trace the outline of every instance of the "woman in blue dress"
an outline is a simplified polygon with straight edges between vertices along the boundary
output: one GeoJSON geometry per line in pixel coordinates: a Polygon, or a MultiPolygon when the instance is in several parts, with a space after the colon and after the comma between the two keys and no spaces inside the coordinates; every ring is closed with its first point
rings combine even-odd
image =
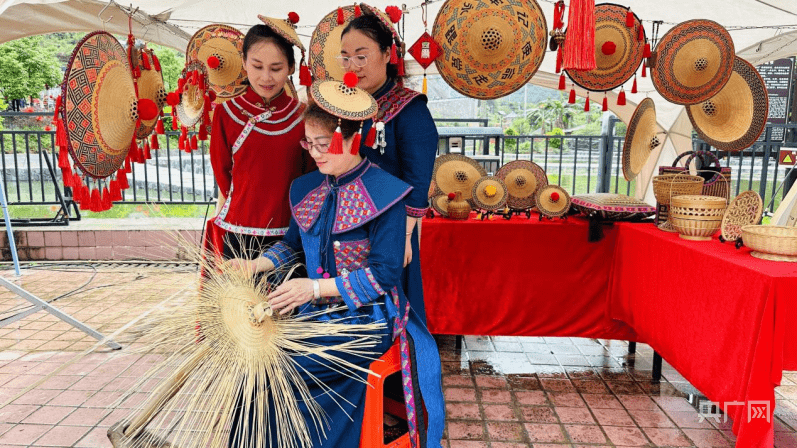
{"type": "Polygon", "coordinates": [[[354,72],[359,80],[358,86],[372,95],[378,101],[378,112],[376,118],[367,120],[363,127],[363,144],[360,149],[363,156],[384,170],[409,184],[413,189],[405,199],[406,219],[404,257],[405,270],[402,275],[402,284],[412,307],[421,319],[426,322],[419,251],[420,241],[420,221],[428,209],[428,195],[438,143],[438,133],[426,103],[426,96],[403,86],[398,68],[400,56],[393,58],[393,54],[401,45],[398,35],[387,16],[367,5],[361,4],[363,14],[350,22],[342,32],[340,63],[343,68],[354,72]]]}
{"type": "MultiPolygon", "coordinates": [[[[299,258],[305,260],[309,278],[296,278],[284,282],[268,296],[271,309],[279,313],[312,313],[331,306],[341,306],[340,310],[317,319],[349,318],[358,323],[386,322],[387,326],[381,333],[381,342],[373,351],[381,355],[398,339],[403,358],[411,361],[402,365],[402,383],[417,385],[404,390],[410,433],[413,440],[418,436],[421,446],[440,448],[444,421],[440,360],[434,340],[419,317],[411,308],[401,286],[404,256],[404,235],[406,227],[406,200],[413,187],[363,158],[359,151],[362,121],[376,112],[376,102],[365,92],[336,81],[319,81],[309,89],[310,104],[305,113],[305,139],[302,143],[320,169],[294,180],[290,189],[291,222],[285,237],[256,260],[234,260],[238,264],[254,273],[282,270],[299,258]],[[426,428],[418,431],[418,422],[426,428]]],[[[359,447],[366,389],[365,374],[352,378],[324,365],[314,358],[296,356],[295,360],[315,400],[328,414],[331,424],[322,434],[308,419],[307,410],[300,404],[317,447],[359,447]],[[317,384],[319,378],[334,394],[317,384]]],[[[373,359],[341,354],[348,361],[367,368],[373,359]]]]}

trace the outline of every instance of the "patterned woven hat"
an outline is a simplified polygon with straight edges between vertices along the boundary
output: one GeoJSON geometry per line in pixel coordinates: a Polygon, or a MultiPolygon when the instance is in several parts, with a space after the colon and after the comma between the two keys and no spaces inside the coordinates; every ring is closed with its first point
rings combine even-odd
{"type": "MultiPolygon", "coordinates": [[[[199,123],[202,118],[207,98],[203,89],[204,81],[200,80],[196,83],[186,82],[181,97],[181,101],[177,106],[177,116],[181,125],[187,128],[189,128],[199,123]]],[[[195,60],[188,63],[184,69],[182,78],[186,79],[190,79],[189,73],[196,72],[199,78],[207,80],[208,75],[205,63],[195,60]]]]}
{"type": "Polygon", "coordinates": [[[377,104],[374,98],[365,91],[357,87],[350,87],[342,82],[331,80],[313,82],[310,91],[310,95],[314,102],[327,112],[339,118],[348,120],[361,121],[375,117],[377,110],[377,104]]]}
{"type": "Polygon", "coordinates": [[[437,187],[438,194],[446,194],[462,191],[462,197],[473,205],[472,198],[472,193],[473,187],[478,180],[487,175],[486,171],[481,164],[470,158],[459,154],[445,154],[436,158],[432,177],[437,187]]]}
{"type": "Polygon", "coordinates": [[[571,204],[571,200],[569,194],[561,187],[557,185],[547,185],[536,192],[536,201],[537,207],[541,215],[551,218],[564,216],[569,211],[571,204]]]}
{"type": "Polygon", "coordinates": [[[186,61],[201,61],[205,65],[210,85],[219,102],[238,96],[246,91],[246,74],[243,64],[243,45],[244,35],[238,30],[230,26],[218,24],[213,24],[205,27],[196,32],[189,41],[186,51],[186,61]]]}
{"type": "Polygon", "coordinates": [[[324,16],[313,31],[309,47],[308,62],[315,80],[326,80],[331,79],[342,80],[346,70],[340,66],[336,58],[340,55],[342,30],[355,18],[355,6],[350,5],[336,9],[324,16]],[[343,20],[343,24],[338,24],[339,13],[343,20]]]}
{"type": "Polygon", "coordinates": [[[566,71],[574,83],[588,90],[595,91],[608,91],[620,86],[632,77],[642,62],[644,52],[645,40],[639,40],[637,29],[644,28],[638,17],[634,15],[634,28],[629,27],[625,24],[629,8],[619,5],[607,3],[595,5],[595,50],[596,68],[588,71],[566,71]]]}
{"type": "Polygon", "coordinates": [[[499,178],[494,176],[485,176],[476,181],[473,188],[472,197],[474,203],[476,207],[483,210],[492,211],[504,208],[508,197],[507,188],[503,181],[499,178]]]}
{"type": "Polygon", "coordinates": [[[447,0],[436,17],[432,33],[435,41],[442,47],[442,53],[435,61],[439,73],[452,88],[469,97],[481,99],[494,99],[510,94],[526,84],[536,72],[542,62],[547,44],[547,25],[543,12],[535,0],[504,0],[500,2],[485,0],[447,0]]]}
{"type": "Polygon", "coordinates": [[[746,149],[754,143],[764,130],[768,115],[769,102],[765,83],[755,68],[748,62],[736,56],[733,72],[729,80],[718,94],[700,104],[688,106],[687,111],[694,128],[702,139],[719,150],[732,152],[746,149]]]}
{"type": "MultiPolygon", "coordinates": [[[[141,62],[140,67],[141,76],[136,81],[139,97],[141,99],[145,98],[153,101],[157,107],[158,115],[165,105],[167,92],[166,93],[161,70],[159,67],[149,63],[145,64],[141,62]]],[[[157,116],[153,119],[149,120],[141,120],[136,132],[136,139],[142,139],[150,135],[155,128],[158,119],[157,116]]],[[[143,61],[145,56],[149,62],[153,60],[153,51],[149,49],[145,49],[140,53],[139,60],[143,61]]]]}
{"type": "Polygon", "coordinates": [[[501,167],[495,175],[505,183],[508,192],[507,205],[511,208],[517,210],[527,210],[535,207],[535,194],[538,189],[548,185],[548,179],[543,169],[534,162],[522,160],[517,160],[509,162],[501,167]]]}
{"type": "Polygon", "coordinates": [[[120,168],[130,150],[139,117],[138,104],[131,70],[126,53],[116,38],[107,32],[97,31],[87,35],[76,46],[66,70],[62,90],[62,117],[68,140],[68,150],[75,164],[88,176],[98,179],[107,178],[120,168]]]}
{"type": "Polygon", "coordinates": [[[639,103],[628,124],[622,155],[622,168],[625,179],[630,182],[641,172],[651,153],[661,143],[657,133],[657,129],[655,105],[652,99],[646,98],[639,103]]]}
{"type": "Polygon", "coordinates": [[[703,102],[717,94],[724,86],[732,75],[735,58],[735,50],[733,41],[727,30],[716,22],[701,19],[687,21],[675,26],[666,33],[656,46],[651,72],[651,77],[656,90],[667,100],[675,104],[690,105],[703,102]]]}
{"type": "Polygon", "coordinates": [[[305,48],[298,36],[295,25],[290,19],[279,19],[267,17],[258,14],[258,18],[266,25],[279,34],[291,44],[297,47],[304,55],[305,48]]]}

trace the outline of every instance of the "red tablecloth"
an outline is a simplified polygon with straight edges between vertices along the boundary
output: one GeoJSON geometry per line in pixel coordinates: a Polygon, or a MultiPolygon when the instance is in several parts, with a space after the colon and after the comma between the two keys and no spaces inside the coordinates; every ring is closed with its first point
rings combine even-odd
{"type": "Polygon", "coordinates": [[[606,312],[607,293],[611,263],[618,232],[616,227],[606,228],[605,238],[597,243],[588,243],[588,223],[580,219],[540,221],[535,213],[531,218],[515,217],[508,221],[500,218],[490,221],[455,221],[442,218],[426,219],[422,223],[421,256],[427,321],[430,331],[437,334],[482,335],[571,336],[613,339],[632,339],[634,334],[623,323],[609,319],[606,312]]]}
{"type": "Polygon", "coordinates": [[[720,404],[734,421],[733,429],[737,436],[737,446],[746,448],[771,447],[773,442],[774,387],[780,383],[782,370],[797,370],[797,264],[766,261],[751,257],[747,248],[736,250],[731,243],[721,244],[717,241],[695,242],[680,239],[677,235],[660,231],[653,226],[620,224],[611,276],[609,316],[631,326],[642,340],[648,343],[709,399],[720,404]]]}

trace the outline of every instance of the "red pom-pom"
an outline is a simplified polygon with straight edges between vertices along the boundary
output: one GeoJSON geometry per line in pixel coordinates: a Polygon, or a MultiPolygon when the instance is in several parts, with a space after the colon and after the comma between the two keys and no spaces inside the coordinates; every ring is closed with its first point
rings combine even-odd
{"type": "Polygon", "coordinates": [[[158,114],[158,108],[156,104],[152,100],[145,98],[138,100],[138,108],[139,116],[141,120],[148,121],[157,118],[158,114]]]}
{"type": "Polygon", "coordinates": [[[448,199],[450,200],[454,200],[456,198],[456,194],[453,192],[452,192],[448,194],[448,199]]]}
{"type": "Polygon", "coordinates": [[[169,92],[166,99],[168,104],[171,106],[175,106],[179,104],[180,102],[180,97],[178,93],[174,92],[169,92]]]}
{"type": "Polygon", "coordinates": [[[298,23],[300,19],[299,15],[295,12],[289,12],[288,15],[288,19],[292,24],[296,24],[298,23]]]}
{"type": "Polygon", "coordinates": [[[46,132],[50,132],[52,130],[51,126],[47,125],[47,127],[46,125],[44,129],[46,132]]]}
{"type": "Polygon", "coordinates": [[[390,19],[394,24],[399,22],[402,16],[402,11],[399,7],[395,6],[389,6],[385,8],[385,12],[386,12],[390,19]]]}
{"type": "Polygon", "coordinates": [[[558,202],[558,201],[560,198],[560,196],[558,192],[552,192],[550,196],[551,201],[554,202],[558,202]]]}
{"type": "Polygon", "coordinates": [[[219,66],[221,62],[219,58],[217,56],[213,55],[207,58],[207,66],[211,69],[217,69],[219,66]]]}
{"type": "Polygon", "coordinates": [[[601,50],[604,55],[611,55],[615,53],[616,49],[616,45],[615,43],[611,41],[607,41],[601,46],[601,50]]]}
{"type": "Polygon", "coordinates": [[[209,102],[214,102],[217,97],[216,93],[212,90],[209,90],[207,94],[209,102]]]}
{"type": "Polygon", "coordinates": [[[343,78],[344,84],[350,88],[352,88],[356,87],[359,81],[358,77],[357,76],[354,72],[346,72],[343,78]]]}
{"type": "Polygon", "coordinates": [[[342,25],[345,23],[344,14],[342,8],[338,7],[337,12],[337,16],[336,21],[338,25],[342,25]]]}

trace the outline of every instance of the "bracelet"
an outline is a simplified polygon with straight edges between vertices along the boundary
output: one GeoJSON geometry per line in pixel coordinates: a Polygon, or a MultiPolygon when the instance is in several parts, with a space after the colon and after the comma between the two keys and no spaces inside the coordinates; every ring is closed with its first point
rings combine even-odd
{"type": "Polygon", "coordinates": [[[412,235],[413,231],[409,231],[408,233],[407,231],[405,235],[408,236],[412,235]]]}
{"type": "Polygon", "coordinates": [[[313,298],[316,300],[320,299],[320,285],[318,280],[312,280],[313,282],[313,298]]]}

